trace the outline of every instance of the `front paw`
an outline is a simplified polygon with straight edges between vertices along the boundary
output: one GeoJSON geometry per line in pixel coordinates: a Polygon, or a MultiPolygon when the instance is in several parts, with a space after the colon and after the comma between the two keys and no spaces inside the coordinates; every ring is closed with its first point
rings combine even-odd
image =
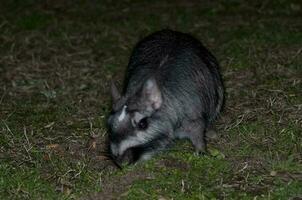
{"type": "Polygon", "coordinates": [[[203,146],[195,147],[195,150],[194,155],[199,156],[203,156],[208,155],[208,153],[207,149],[205,145],[201,145],[203,146]]]}

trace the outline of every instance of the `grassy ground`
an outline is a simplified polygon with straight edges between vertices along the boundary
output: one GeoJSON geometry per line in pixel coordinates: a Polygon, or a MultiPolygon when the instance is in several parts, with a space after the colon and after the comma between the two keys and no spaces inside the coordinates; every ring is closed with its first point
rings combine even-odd
{"type": "Polygon", "coordinates": [[[2,2],[0,6],[0,189],[0,199],[143,199],[286,199],[298,197],[302,198],[302,15],[302,5],[299,0],[231,1],[156,1],[107,1],[11,0],[2,2]],[[136,42],[145,35],[163,28],[168,28],[191,33],[201,40],[217,57],[221,64],[227,92],[226,108],[217,124],[219,138],[208,141],[212,156],[197,157],[192,154],[193,150],[188,142],[177,142],[172,149],[145,163],[119,170],[103,155],[106,136],[105,119],[110,109],[110,98],[108,94],[109,80],[114,79],[121,82],[131,49],[136,42]]]}

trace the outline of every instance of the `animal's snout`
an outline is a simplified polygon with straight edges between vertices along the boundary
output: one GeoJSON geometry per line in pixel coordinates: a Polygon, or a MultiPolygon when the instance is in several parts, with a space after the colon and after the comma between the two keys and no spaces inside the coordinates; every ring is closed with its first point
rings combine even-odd
{"type": "Polygon", "coordinates": [[[131,163],[135,162],[134,157],[134,153],[132,148],[130,148],[121,153],[118,150],[118,145],[113,143],[111,143],[110,146],[110,152],[112,160],[116,163],[119,167],[124,164],[133,164],[131,163]]]}

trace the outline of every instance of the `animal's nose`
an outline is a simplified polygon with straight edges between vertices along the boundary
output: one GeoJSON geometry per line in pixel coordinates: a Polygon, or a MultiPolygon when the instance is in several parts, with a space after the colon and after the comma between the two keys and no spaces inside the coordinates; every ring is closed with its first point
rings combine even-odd
{"type": "Polygon", "coordinates": [[[120,167],[123,165],[133,164],[134,160],[133,153],[132,149],[130,149],[126,150],[122,155],[115,155],[117,156],[112,155],[112,158],[117,166],[120,167]]]}

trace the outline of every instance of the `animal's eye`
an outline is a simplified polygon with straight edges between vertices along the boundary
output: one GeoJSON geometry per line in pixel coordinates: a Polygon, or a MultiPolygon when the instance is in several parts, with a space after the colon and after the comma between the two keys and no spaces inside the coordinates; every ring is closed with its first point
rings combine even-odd
{"type": "Polygon", "coordinates": [[[146,116],[145,118],[141,119],[138,124],[138,128],[142,130],[145,130],[148,126],[148,121],[146,116]]]}

